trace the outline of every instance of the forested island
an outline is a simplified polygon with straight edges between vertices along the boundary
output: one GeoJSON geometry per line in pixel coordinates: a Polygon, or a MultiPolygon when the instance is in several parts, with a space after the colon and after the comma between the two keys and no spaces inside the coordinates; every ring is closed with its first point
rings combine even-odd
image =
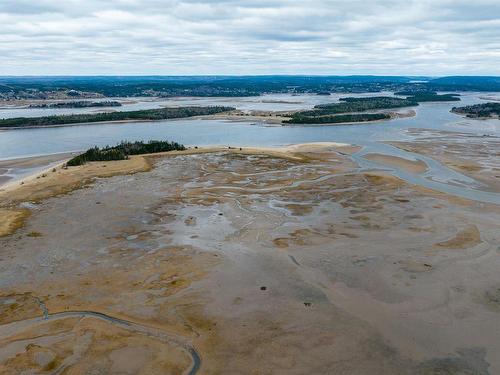
{"type": "Polygon", "coordinates": [[[460,101],[459,94],[438,94],[435,92],[415,92],[408,95],[400,93],[395,93],[395,95],[402,95],[407,96],[406,100],[410,100],[416,102],[439,102],[460,101]]]}
{"type": "Polygon", "coordinates": [[[341,98],[339,103],[317,105],[311,110],[301,111],[291,114],[290,119],[283,122],[289,124],[310,124],[315,123],[320,124],[350,122],[360,122],[373,121],[391,118],[390,114],[384,113],[354,113],[357,112],[364,112],[370,110],[376,110],[398,108],[418,105],[418,103],[410,100],[392,97],[373,97],[361,98],[348,97],[341,98]]]}
{"type": "MultiPolygon", "coordinates": [[[[405,107],[418,106],[420,102],[443,101],[460,101],[458,94],[448,94],[438,95],[436,92],[414,93],[406,98],[388,97],[384,96],[366,97],[361,98],[351,97],[339,98],[340,102],[327,104],[317,105],[311,110],[296,112],[290,115],[290,119],[282,122],[289,124],[310,124],[315,123],[319,124],[349,122],[360,122],[373,121],[385,119],[390,119],[391,115],[387,113],[365,113],[366,111],[375,110],[393,109],[405,107]]],[[[402,96],[402,91],[398,93],[402,96]]]]}
{"type": "Polygon", "coordinates": [[[344,114],[329,116],[331,115],[321,116],[297,117],[292,117],[292,119],[284,121],[284,123],[293,124],[331,124],[340,123],[361,122],[365,122],[381,120],[390,119],[392,115],[385,113],[362,113],[360,114],[344,114]]]}
{"type": "Polygon", "coordinates": [[[470,118],[500,118],[500,103],[489,102],[485,103],[472,105],[460,107],[453,107],[451,112],[458,114],[464,115],[470,118]]]}
{"type": "Polygon", "coordinates": [[[31,104],[28,108],[44,108],[42,109],[49,108],[49,109],[56,108],[78,108],[101,107],[119,107],[123,105],[117,101],[101,101],[97,102],[93,101],[71,101],[69,102],[59,102],[53,103],[35,104],[31,104]]]}
{"type": "Polygon", "coordinates": [[[69,124],[117,121],[138,120],[161,120],[183,118],[197,116],[208,115],[235,110],[231,107],[219,106],[210,106],[208,107],[189,107],[167,108],[145,110],[102,113],[83,114],[61,115],[48,116],[28,118],[25,117],[4,119],[0,120],[0,128],[31,127],[40,127],[69,124]]]}
{"type": "Polygon", "coordinates": [[[77,166],[82,165],[88,162],[95,161],[127,160],[129,155],[136,155],[154,153],[173,151],[175,150],[179,151],[186,150],[185,146],[176,142],[152,140],[146,143],[141,141],[131,142],[122,142],[115,146],[107,146],[102,148],[94,147],[68,161],[66,166],[77,166]]]}

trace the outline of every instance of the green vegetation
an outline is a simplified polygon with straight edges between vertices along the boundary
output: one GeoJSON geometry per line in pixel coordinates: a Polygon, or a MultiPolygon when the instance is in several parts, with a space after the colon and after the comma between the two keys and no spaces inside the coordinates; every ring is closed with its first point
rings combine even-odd
{"type": "MultiPolygon", "coordinates": [[[[290,120],[284,121],[284,123],[295,124],[301,124],[319,123],[317,124],[348,122],[361,122],[385,119],[389,119],[390,115],[386,113],[367,113],[365,111],[389,109],[413,106],[418,106],[419,102],[442,101],[460,101],[458,94],[447,94],[439,95],[434,92],[426,91],[428,92],[413,92],[412,95],[404,99],[395,97],[387,97],[381,96],[357,98],[353,97],[340,98],[340,102],[327,104],[317,105],[311,110],[297,112],[292,114],[290,120]],[[341,114],[345,115],[339,116],[341,114]]],[[[404,91],[399,93],[406,93],[411,91],[404,91]]]]}
{"type": "Polygon", "coordinates": [[[360,122],[364,122],[380,120],[389,119],[392,117],[388,114],[384,113],[364,113],[360,114],[345,114],[329,116],[309,117],[300,117],[298,116],[284,122],[284,123],[295,124],[328,124],[337,123],[360,122]]]}
{"type": "Polygon", "coordinates": [[[204,115],[209,115],[234,110],[232,107],[214,106],[208,107],[189,107],[167,108],[132,111],[115,112],[107,113],[100,113],[65,115],[48,116],[29,118],[13,118],[0,120],[0,128],[19,127],[39,127],[57,125],[80,123],[132,120],[160,120],[181,118],[204,115]]]}
{"type": "Polygon", "coordinates": [[[211,96],[238,97],[260,95],[266,93],[354,93],[387,91],[396,92],[408,92],[410,96],[417,92],[456,91],[500,91],[500,77],[443,77],[439,78],[390,76],[289,76],[267,75],[265,76],[139,76],[118,77],[108,76],[83,76],[73,77],[69,76],[51,77],[0,77],[0,100],[33,99],[51,99],[117,97],[139,97],[148,96],[153,97],[196,96],[204,97],[211,96]]]}
{"type": "Polygon", "coordinates": [[[470,118],[498,118],[500,115],[500,103],[490,102],[485,103],[467,106],[461,107],[453,107],[451,111],[454,113],[465,115],[470,118]]]}
{"type": "Polygon", "coordinates": [[[435,93],[429,92],[431,93],[426,93],[423,92],[419,93],[415,93],[405,99],[410,100],[417,102],[442,102],[455,101],[459,101],[461,100],[459,96],[459,94],[443,94],[439,95],[435,93]]]}
{"type": "Polygon", "coordinates": [[[437,95],[437,93],[438,92],[426,90],[428,89],[424,87],[415,87],[411,88],[413,89],[394,92],[394,95],[403,96],[412,96],[416,94],[424,94],[437,95]]]}
{"type": "Polygon", "coordinates": [[[176,142],[162,141],[157,141],[153,140],[146,143],[141,141],[133,142],[122,142],[116,146],[107,146],[103,148],[94,147],[68,161],[67,166],[75,166],[82,165],[88,162],[93,161],[127,160],[129,155],[135,155],[153,153],[165,152],[177,150],[181,151],[186,149],[185,146],[176,142]]]}
{"type": "Polygon", "coordinates": [[[313,110],[303,111],[297,112],[291,115],[291,119],[283,122],[291,124],[307,124],[316,123],[321,124],[330,123],[353,122],[362,122],[379,120],[384,119],[389,119],[391,115],[384,113],[353,113],[356,112],[364,112],[368,110],[376,110],[414,106],[419,105],[415,101],[391,97],[374,97],[358,98],[348,97],[346,98],[341,98],[339,103],[324,104],[315,106],[313,110]]]}

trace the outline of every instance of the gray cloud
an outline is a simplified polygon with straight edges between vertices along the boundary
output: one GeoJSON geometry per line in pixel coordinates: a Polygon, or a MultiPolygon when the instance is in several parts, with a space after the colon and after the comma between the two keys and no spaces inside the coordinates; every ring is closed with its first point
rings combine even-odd
{"type": "Polygon", "coordinates": [[[466,1],[458,0],[431,0],[407,1],[383,0],[366,1],[284,0],[217,0],[207,1],[185,0],[68,0],[64,1],[46,0],[1,0],[0,5],[0,75],[31,74],[412,74],[431,75],[458,74],[484,74],[499,75],[500,41],[500,2],[487,0],[466,1]]]}

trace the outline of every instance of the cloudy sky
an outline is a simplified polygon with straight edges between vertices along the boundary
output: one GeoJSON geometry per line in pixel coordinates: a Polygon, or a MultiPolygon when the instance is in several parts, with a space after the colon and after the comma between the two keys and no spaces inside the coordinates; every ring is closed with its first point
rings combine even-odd
{"type": "Polygon", "coordinates": [[[500,75],[500,0],[419,0],[371,0],[358,1],[330,0],[208,0],[0,0],[0,75],[163,74],[167,75],[218,74],[342,74],[431,75],[479,74],[500,75]]]}

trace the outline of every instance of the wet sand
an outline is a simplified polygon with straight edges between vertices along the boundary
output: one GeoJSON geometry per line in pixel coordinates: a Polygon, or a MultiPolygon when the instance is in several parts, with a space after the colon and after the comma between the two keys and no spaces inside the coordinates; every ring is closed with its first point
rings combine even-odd
{"type": "Polygon", "coordinates": [[[427,156],[436,160],[450,168],[459,172],[473,179],[478,182],[478,189],[488,191],[500,193],[500,138],[496,137],[482,136],[467,133],[447,132],[444,131],[434,132],[427,130],[413,129],[412,134],[421,137],[417,140],[410,142],[393,141],[388,143],[403,150],[427,156]]]}
{"type": "Polygon", "coordinates": [[[40,178],[0,195],[0,200],[8,209],[25,208],[32,214],[14,233],[0,239],[0,372],[141,374],[302,374],[306,373],[365,374],[494,374],[500,372],[500,346],[496,329],[500,323],[498,238],[499,206],[460,199],[413,186],[389,175],[360,172],[349,156],[357,148],[325,144],[290,147],[286,149],[213,149],[141,158],[103,167],[100,162],[74,170],[62,170],[52,184],[40,178]],[[72,173],[87,181],[83,186],[73,185],[72,173]],[[22,204],[32,194],[40,198],[28,206],[22,204]],[[36,185],[53,186],[50,194],[36,185]]]}
{"type": "Polygon", "coordinates": [[[415,161],[402,158],[396,156],[386,155],[373,153],[363,155],[363,158],[374,161],[393,166],[400,168],[411,173],[417,173],[419,174],[424,172],[428,169],[426,163],[420,160],[415,161]]]}
{"type": "Polygon", "coordinates": [[[0,189],[4,188],[7,183],[21,179],[20,177],[24,175],[30,175],[37,171],[41,171],[51,166],[70,159],[75,153],[61,153],[59,154],[54,154],[50,155],[21,158],[6,160],[0,160],[0,189]]]}

